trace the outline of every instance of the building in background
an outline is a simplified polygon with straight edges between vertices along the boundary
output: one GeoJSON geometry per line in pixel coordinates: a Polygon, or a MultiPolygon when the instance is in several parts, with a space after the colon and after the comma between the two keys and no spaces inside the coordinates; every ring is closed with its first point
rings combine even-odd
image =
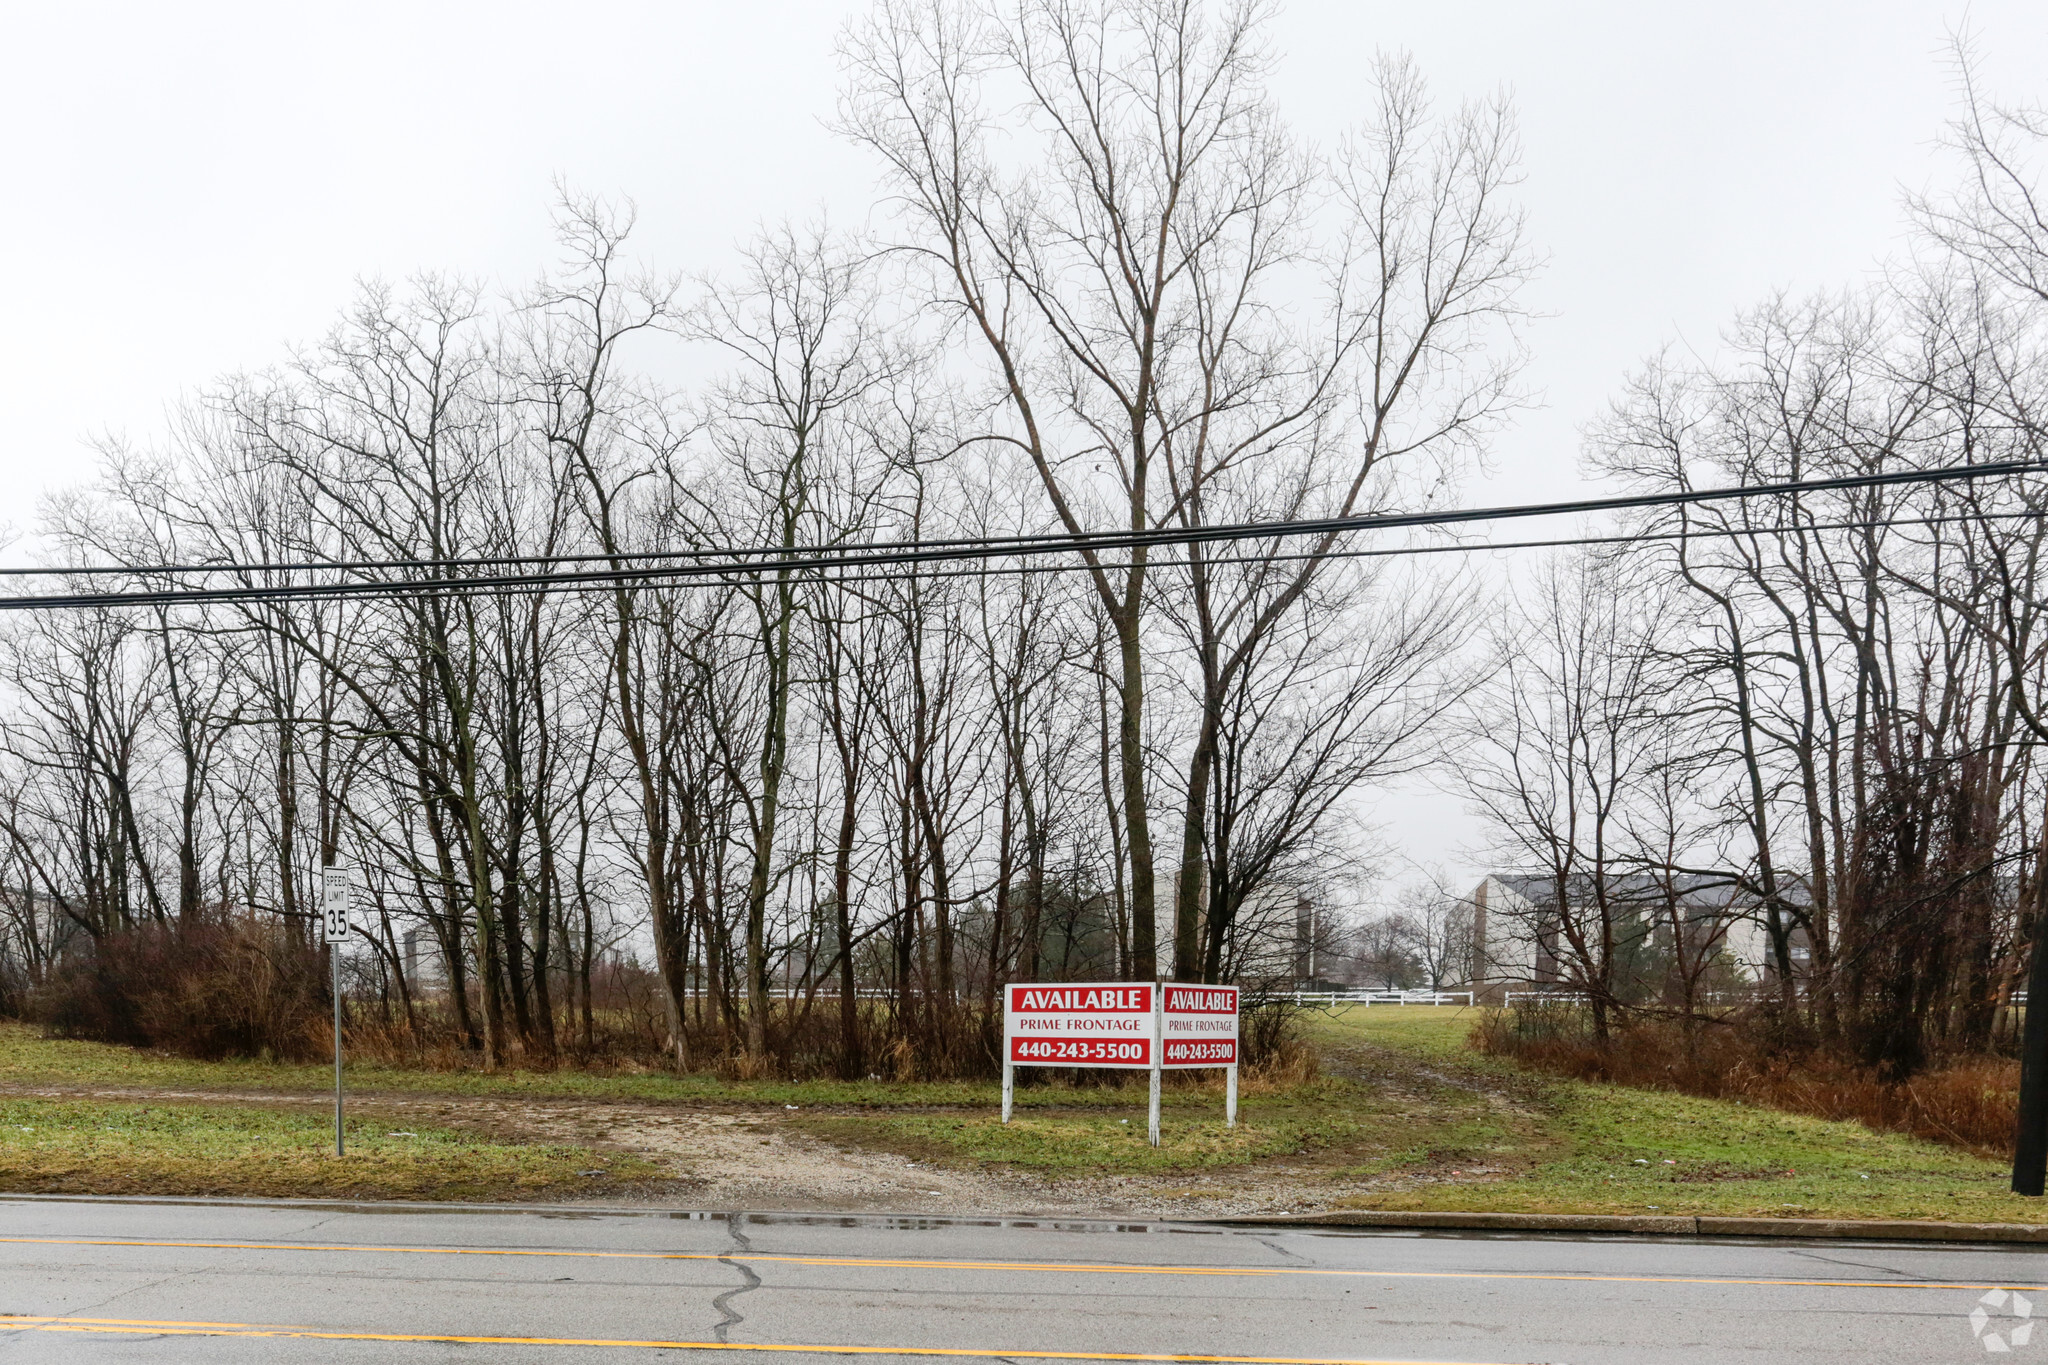
{"type": "MultiPolygon", "coordinates": [[[[1603,947],[1602,922],[1612,934],[1606,988],[1622,1003],[1710,1001],[1750,994],[1777,976],[1763,907],[1734,875],[1625,873],[1597,881],[1591,876],[1568,877],[1561,897],[1558,877],[1496,872],[1483,878],[1472,892],[1471,990],[1497,1004],[1510,993],[1577,993],[1591,985],[1603,947]]],[[[1790,954],[1796,976],[1809,956],[1802,932],[1794,927],[1790,954]]],[[[1795,882],[1783,894],[1794,911],[1807,905],[1805,886],[1795,882]]]]}

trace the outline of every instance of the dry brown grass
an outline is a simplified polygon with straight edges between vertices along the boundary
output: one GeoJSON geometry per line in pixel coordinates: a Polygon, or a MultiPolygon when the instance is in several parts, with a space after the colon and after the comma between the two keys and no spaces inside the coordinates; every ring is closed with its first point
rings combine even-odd
{"type": "MultiPolygon", "coordinates": [[[[1248,1055],[1241,1072],[1241,1088],[1247,1094],[1276,1094],[1315,1082],[1320,1076],[1320,1055],[1314,1047],[1297,1033],[1289,1032],[1262,1057],[1254,1059],[1248,1055]]],[[[1221,1073],[1195,1073],[1219,1077],[1221,1073]]]]}
{"type": "MultiPolygon", "coordinates": [[[[202,924],[147,927],[105,938],[14,1003],[52,1037],[120,1044],[198,1059],[312,1062],[332,1054],[334,1025],[323,951],[276,922],[257,916],[228,916],[202,924]]],[[[855,1018],[857,1046],[847,1055],[836,997],[772,999],[762,1055],[747,1049],[739,1022],[693,1004],[684,1026],[688,1070],[734,1083],[877,1080],[905,1084],[992,1080],[1000,1073],[1001,1014],[986,1001],[961,1000],[944,1007],[914,994],[907,1003],[861,1000],[855,1018]]],[[[568,979],[553,982],[553,1026],[525,1039],[509,1027],[498,1065],[518,1070],[638,1074],[675,1071],[678,1051],[663,986],[653,972],[629,965],[610,965],[594,975],[587,1017],[568,979]]],[[[359,1062],[405,1070],[456,1073],[483,1070],[482,1011],[473,992],[466,1015],[445,991],[421,992],[408,999],[372,992],[379,982],[345,978],[342,1025],[347,1052],[359,1062]]],[[[1278,999],[1252,1002],[1244,1014],[1242,1044],[1247,1082],[1287,1086],[1314,1080],[1317,1055],[1301,1035],[1299,1008],[1278,999]]]]}
{"type": "Polygon", "coordinates": [[[1987,1157],[2009,1155],[2017,1114],[2018,1063],[2001,1057],[1954,1058],[1904,1082],[1884,1082],[1872,1071],[1832,1057],[1818,1047],[1789,1047],[1742,1020],[1696,1024],[1690,1036],[1677,1023],[1635,1020],[1603,1044],[1591,1038],[1570,1018],[1554,1014],[1549,1019],[1491,1011],[1473,1030],[1472,1041],[1479,1049],[1555,1075],[1732,1100],[1818,1117],[1859,1122],[1873,1130],[1907,1133],[1987,1157]]]}

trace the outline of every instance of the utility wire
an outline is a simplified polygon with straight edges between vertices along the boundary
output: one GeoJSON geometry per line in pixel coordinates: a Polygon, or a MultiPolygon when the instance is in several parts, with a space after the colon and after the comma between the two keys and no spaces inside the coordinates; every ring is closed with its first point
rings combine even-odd
{"type": "MultiPolygon", "coordinates": [[[[770,573],[800,573],[810,578],[826,570],[1053,553],[1084,547],[1078,536],[1010,536],[965,542],[926,542],[903,551],[795,555],[765,564],[697,563],[599,571],[443,579],[366,579],[336,583],[272,583],[226,587],[167,587],[110,593],[39,593],[21,598],[0,598],[0,611],[87,606],[192,606],[214,602],[261,602],[265,600],[336,600],[517,591],[707,579],[718,583],[770,573]]],[[[1085,548],[1141,548],[1162,540],[1186,544],[1310,534],[1324,530],[1433,526],[1476,520],[1691,503],[1905,483],[1925,483],[2043,471],[2048,463],[2007,463],[1739,487],[1636,495],[1445,512],[1330,518],[1316,522],[1264,522],[1149,532],[1099,532],[1085,539],[1085,548]]],[[[149,577],[165,569],[114,569],[133,577],[149,577]]],[[[435,561],[410,561],[410,567],[432,567],[435,561]]],[[[1062,565],[1061,572],[1086,566],[1062,565]]]]}
{"type": "MultiPolygon", "coordinates": [[[[358,573],[388,569],[493,569],[531,565],[609,565],[587,581],[610,581],[614,575],[760,573],[775,573],[797,567],[837,567],[843,563],[921,563],[927,559],[975,559],[1181,544],[1434,526],[1689,505],[1739,499],[2048,473],[2048,460],[2005,460],[1991,465],[1961,465],[1887,473],[1657,493],[1644,493],[1430,512],[1391,512],[1279,522],[1226,522],[1217,526],[1169,526],[1140,530],[969,536],[952,540],[886,540],[851,546],[722,546],[676,551],[622,551],[613,555],[504,555],[439,559],[371,559],[250,563],[230,561],[184,565],[32,565],[0,570],[0,577],[135,577],[283,573],[358,573]],[[695,561],[689,565],[662,563],[642,569],[622,569],[616,565],[651,561],[695,561]]],[[[413,591],[446,587],[506,587],[533,575],[498,575],[468,579],[409,579],[413,591]]],[[[244,585],[235,591],[292,589],[298,585],[244,585]]],[[[579,578],[549,571],[549,576],[569,584],[579,578]]]]}
{"type": "MultiPolygon", "coordinates": [[[[1282,554],[1203,557],[1201,567],[1444,554],[1750,538],[1778,535],[1795,528],[1727,527],[1678,531],[1649,531],[1540,540],[1467,542],[1282,554]]],[[[292,601],[385,601],[430,594],[439,597],[518,596],[580,590],[590,585],[534,574],[514,580],[452,580],[433,588],[405,581],[304,586],[291,592],[292,601]]],[[[828,572],[813,564],[789,570],[804,582],[828,585],[970,577],[1025,577],[1086,571],[1083,563],[904,569],[871,573],[828,572]]],[[[0,599],[0,611],[82,606],[191,604],[188,599],[170,600],[171,593],[91,594],[62,598],[54,594],[0,599]]],[[[2017,511],[1938,517],[1868,519],[1799,524],[1797,531],[1811,532],[1933,526],[2034,517],[2037,513],[2017,511]]],[[[693,576],[680,585],[735,586],[759,580],[758,568],[693,576]]],[[[228,603],[260,599],[238,589],[214,589],[203,601],[228,603]]],[[[1145,565],[1156,570],[1190,569],[1197,566],[1195,559],[1152,560],[1145,565]]],[[[1119,561],[1099,565],[1108,572],[1136,567],[1136,561],[1119,561]]],[[[642,586],[660,586],[658,579],[642,586]]]]}

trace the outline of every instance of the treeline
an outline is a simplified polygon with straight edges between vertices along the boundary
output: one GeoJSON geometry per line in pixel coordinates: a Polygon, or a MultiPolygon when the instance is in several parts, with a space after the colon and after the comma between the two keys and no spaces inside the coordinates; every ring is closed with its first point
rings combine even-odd
{"type": "Polygon", "coordinates": [[[110,449],[98,481],[51,504],[43,532],[53,592],[237,586],[236,598],[15,613],[0,636],[0,900],[14,1007],[123,1037],[234,1016],[215,1049],[274,1046],[290,1018],[319,1028],[313,878],[337,859],[358,867],[370,930],[352,991],[390,1034],[500,1063],[657,1048],[676,1064],[937,1076],[987,1066],[992,995],[1003,979],[1106,976],[1291,983],[1348,954],[1354,975],[1448,986],[1495,977],[1504,908],[1428,893],[1375,939],[1331,910],[1367,868],[1356,797],[1429,765],[1482,816],[1496,866],[1530,887],[1531,983],[1579,998],[1603,1043],[1619,1019],[1720,1027],[1741,1004],[1771,1047],[1821,1047],[1892,1077],[2009,1042],[2016,989],[2044,990],[2044,478],[1881,484],[1875,477],[2048,458],[2048,239],[2030,167],[2047,141],[2037,119],[1966,95],[1959,193],[1914,205],[1914,252],[1875,285],[1749,312],[1711,355],[1650,362],[1588,433],[1588,461],[1615,489],[1673,498],[1713,486],[1856,478],[1856,486],[1641,508],[1548,559],[1518,558],[1494,602],[1455,556],[1372,553],[1449,546],[1335,533],[826,567],[803,562],[847,547],[946,546],[1088,530],[1182,533],[1436,505],[1518,401],[1524,246],[1511,117],[1498,103],[1433,110],[1407,64],[1380,62],[1361,126],[1319,149],[1279,121],[1256,14],[1191,5],[1038,3],[995,16],[974,5],[885,6],[845,35],[841,129],[884,175],[875,236],[793,226],[764,232],[728,271],[686,281],[635,262],[628,213],[572,196],[559,209],[562,262],[509,296],[441,277],[368,290],[318,345],[194,395],[159,442],[110,449]],[[315,600],[265,594],[310,581],[383,585],[315,600]]]}
{"type": "MultiPolygon", "coordinates": [[[[1598,1037],[1622,1008],[1694,1022],[1723,1004],[1731,946],[1749,925],[1776,1034],[1821,1041],[1897,1080],[1937,1057],[2017,1045],[2010,1005],[2042,954],[2044,669],[2048,662],[2048,581],[2043,560],[2048,481],[2037,475],[1868,486],[1654,507],[1521,579],[1486,637],[1484,682],[1464,709],[1463,785],[1489,822],[1501,861],[1539,887],[1521,912],[1556,963],[1550,989],[1584,996],[1598,1037]],[[1647,946],[1654,946],[1659,981],[1630,979],[1647,946]]],[[[1853,478],[2048,458],[2048,239],[2029,174],[2047,140],[2037,118],[1973,98],[1953,134],[1967,176],[1956,198],[1915,203],[1912,258],[1872,285],[1807,300],[1776,298],[1742,316],[1709,356],[1657,356],[1588,432],[1588,462],[1620,491],[1680,495],[1719,486],[1853,478]]]]}
{"type": "Polygon", "coordinates": [[[54,591],[240,588],[230,599],[22,612],[0,633],[0,895],[17,998],[76,1029],[144,1038],[230,1014],[248,1025],[215,1048],[286,1047],[275,1017],[319,1027],[314,878],[336,860],[357,867],[368,931],[353,979],[381,1027],[470,1048],[487,1065],[598,1052],[627,1017],[655,1027],[675,1063],[941,1074],[987,1065],[986,1011],[1001,980],[1053,976],[1292,979],[1299,902],[1329,896],[1358,868],[1353,796],[1427,758],[1431,727],[1463,690],[1455,655],[1473,596],[1461,579],[1343,555],[1336,536],[826,571],[791,562],[838,547],[1111,528],[1172,529],[1361,513],[1437,492],[1514,402],[1516,290],[1526,270],[1509,114],[1494,103],[1433,112],[1406,64],[1381,63],[1359,128],[1319,150],[1279,121],[1255,13],[1115,2],[1086,15],[1066,5],[885,7],[845,36],[844,132],[886,176],[879,237],[797,226],[767,230],[729,271],[685,281],[634,261],[628,212],[571,196],[557,214],[563,262],[509,297],[448,277],[368,288],[328,335],[277,367],[221,380],[184,404],[161,441],[109,448],[98,480],[51,503],[41,537],[54,591]],[[657,583],[647,573],[742,551],[773,554],[776,568],[657,583]],[[374,594],[307,600],[265,594],[307,580],[391,583],[374,594]],[[585,576],[576,586],[489,583],[543,571],[585,576]]]}

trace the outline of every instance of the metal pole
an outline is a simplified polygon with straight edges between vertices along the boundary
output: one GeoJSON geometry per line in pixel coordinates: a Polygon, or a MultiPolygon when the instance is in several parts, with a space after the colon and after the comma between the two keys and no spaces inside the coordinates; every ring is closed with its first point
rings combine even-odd
{"type": "MultiPolygon", "coordinates": [[[[2021,1066],[2011,1183],[2013,1193],[2038,1198],[2048,1186],[2048,880],[2042,880],[2037,891],[2036,916],[2031,947],[2025,1013],[2021,1031],[2021,1066]]],[[[2044,835],[2044,847],[2048,847],[2048,835],[2044,835]]]]}
{"type": "Polygon", "coordinates": [[[1161,1096],[1163,1037],[1163,983],[1156,978],[1153,987],[1153,1019],[1150,1067],[1150,1086],[1148,1116],[1148,1131],[1150,1145],[1156,1148],[1161,1145],[1161,1096]]]}
{"type": "Polygon", "coordinates": [[[1011,1029],[1013,999],[1008,984],[1002,986],[1003,1014],[1002,1049],[1003,1053],[1001,1121],[1007,1125],[1012,1115],[1014,1092],[1014,1070],[1011,1029]]]}
{"type": "Polygon", "coordinates": [[[329,941],[329,950],[332,967],[332,988],[334,1007],[334,1099],[335,1151],[338,1158],[344,1155],[343,1104],[343,1053],[342,1030],[341,977],[338,941],[329,941]]]}

